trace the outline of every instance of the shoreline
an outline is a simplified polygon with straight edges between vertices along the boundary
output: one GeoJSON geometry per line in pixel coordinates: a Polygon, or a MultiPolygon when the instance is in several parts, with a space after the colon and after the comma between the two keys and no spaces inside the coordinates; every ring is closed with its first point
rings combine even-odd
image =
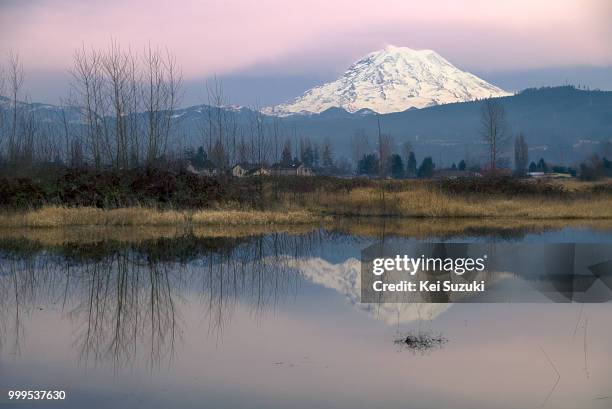
{"type": "Polygon", "coordinates": [[[234,226],[287,226],[314,225],[335,220],[360,219],[384,219],[392,221],[403,221],[408,220],[453,222],[458,220],[493,221],[571,221],[612,220],[612,196],[606,195],[591,198],[571,199],[539,197],[518,197],[510,199],[497,197],[479,198],[458,196],[453,198],[433,192],[416,197],[414,192],[392,192],[382,202],[376,192],[359,190],[345,195],[327,195],[315,203],[290,203],[282,201],[270,209],[261,210],[232,208],[178,209],[161,209],[143,206],[108,209],[92,207],[72,207],[49,205],[37,209],[19,210],[0,210],[0,228],[19,228],[23,227],[46,228],[84,226],[177,226],[181,227],[198,226],[225,227],[234,226]]]}
{"type": "Polygon", "coordinates": [[[150,240],[173,239],[188,237],[215,239],[236,239],[273,234],[305,235],[321,229],[331,233],[348,234],[363,237],[410,237],[418,239],[428,239],[435,237],[446,240],[467,235],[505,237],[520,237],[525,234],[559,230],[566,228],[587,229],[605,232],[612,231],[612,220],[539,220],[497,219],[441,218],[433,219],[383,218],[371,217],[361,218],[349,217],[345,218],[326,219],[320,222],[289,225],[271,224],[231,225],[193,225],[184,224],[176,225],[123,225],[83,225],[40,227],[24,226],[0,227],[0,243],[7,241],[11,243],[21,240],[49,245],[76,244],[84,244],[111,241],[122,243],[136,243],[150,240]]]}

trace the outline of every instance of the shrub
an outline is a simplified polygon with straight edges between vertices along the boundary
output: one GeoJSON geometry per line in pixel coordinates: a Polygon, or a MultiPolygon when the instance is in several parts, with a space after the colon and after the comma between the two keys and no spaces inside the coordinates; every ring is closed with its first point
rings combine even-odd
{"type": "Polygon", "coordinates": [[[9,208],[38,207],[45,203],[45,193],[39,184],[29,179],[23,178],[9,179],[11,178],[2,178],[0,181],[0,206],[9,208]]]}
{"type": "Polygon", "coordinates": [[[501,176],[497,177],[471,178],[448,179],[437,182],[439,186],[445,192],[456,194],[484,194],[493,195],[497,194],[508,195],[564,195],[566,192],[563,186],[540,180],[535,181],[515,178],[510,176],[501,176]]]}

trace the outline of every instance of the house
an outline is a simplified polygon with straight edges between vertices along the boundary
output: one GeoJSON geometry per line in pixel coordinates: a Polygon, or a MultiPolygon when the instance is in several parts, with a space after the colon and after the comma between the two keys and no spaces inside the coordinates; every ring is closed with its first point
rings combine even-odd
{"type": "Polygon", "coordinates": [[[236,177],[257,176],[266,176],[271,174],[270,170],[264,166],[257,164],[240,163],[233,166],[231,170],[232,175],[236,177]]]}
{"type": "Polygon", "coordinates": [[[315,174],[313,170],[309,167],[306,166],[302,164],[300,164],[296,169],[296,175],[299,176],[314,176],[315,174]]]}
{"type": "Polygon", "coordinates": [[[201,176],[218,176],[220,173],[218,169],[214,168],[204,168],[199,170],[195,168],[192,164],[188,164],[186,168],[187,172],[201,176]]]}
{"type": "Polygon", "coordinates": [[[311,168],[300,163],[294,163],[287,165],[283,165],[276,163],[278,164],[274,164],[270,170],[272,175],[277,176],[314,176],[315,174],[311,168]]]}
{"type": "Polygon", "coordinates": [[[235,165],[234,165],[231,170],[232,176],[238,177],[242,177],[247,176],[249,172],[256,168],[256,165],[252,164],[244,163],[239,163],[235,165]]]}
{"type": "Polygon", "coordinates": [[[270,169],[267,168],[262,166],[255,169],[248,173],[250,174],[247,175],[252,176],[267,176],[271,175],[271,173],[270,169]]]}
{"type": "Polygon", "coordinates": [[[557,173],[553,172],[549,173],[541,172],[528,172],[527,175],[532,178],[540,179],[544,178],[549,179],[569,179],[573,177],[571,174],[567,173],[557,173]]]}
{"type": "Polygon", "coordinates": [[[467,178],[482,177],[482,174],[473,171],[465,170],[458,170],[447,169],[443,170],[437,170],[433,172],[432,179],[456,179],[467,178]]]}

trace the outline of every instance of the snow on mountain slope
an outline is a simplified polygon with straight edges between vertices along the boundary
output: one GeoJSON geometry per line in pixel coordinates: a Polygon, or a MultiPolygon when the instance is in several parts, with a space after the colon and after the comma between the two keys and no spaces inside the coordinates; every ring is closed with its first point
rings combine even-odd
{"type": "Polygon", "coordinates": [[[388,325],[393,325],[421,320],[431,320],[449,308],[451,304],[433,304],[416,302],[412,303],[391,303],[365,304],[360,302],[360,276],[361,262],[353,257],[339,264],[334,264],[320,258],[303,258],[299,259],[287,258],[286,265],[297,270],[306,278],[318,285],[334,290],[343,295],[352,306],[379,320],[383,321],[388,325]]]}
{"type": "Polygon", "coordinates": [[[335,81],[312,88],[292,101],[278,106],[265,108],[265,113],[283,116],[300,113],[304,114],[319,113],[333,107],[339,107],[351,112],[367,109],[380,113],[387,113],[442,104],[468,101],[482,98],[506,96],[511,94],[467,72],[460,70],[432,50],[415,50],[405,47],[388,46],[381,50],[371,53],[349,67],[346,72],[335,81]]]}

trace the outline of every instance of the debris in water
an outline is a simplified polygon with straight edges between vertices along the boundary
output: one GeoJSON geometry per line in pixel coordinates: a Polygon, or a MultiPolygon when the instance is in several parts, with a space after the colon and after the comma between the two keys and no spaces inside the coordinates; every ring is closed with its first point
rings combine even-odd
{"type": "Polygon", "coordinates": [[[449,340],[439,333],[421,332],[415,333],[408,333],[395,340],[394,343],[415,352],[425,352],[434,349],[440,349],[449,340]]]}

